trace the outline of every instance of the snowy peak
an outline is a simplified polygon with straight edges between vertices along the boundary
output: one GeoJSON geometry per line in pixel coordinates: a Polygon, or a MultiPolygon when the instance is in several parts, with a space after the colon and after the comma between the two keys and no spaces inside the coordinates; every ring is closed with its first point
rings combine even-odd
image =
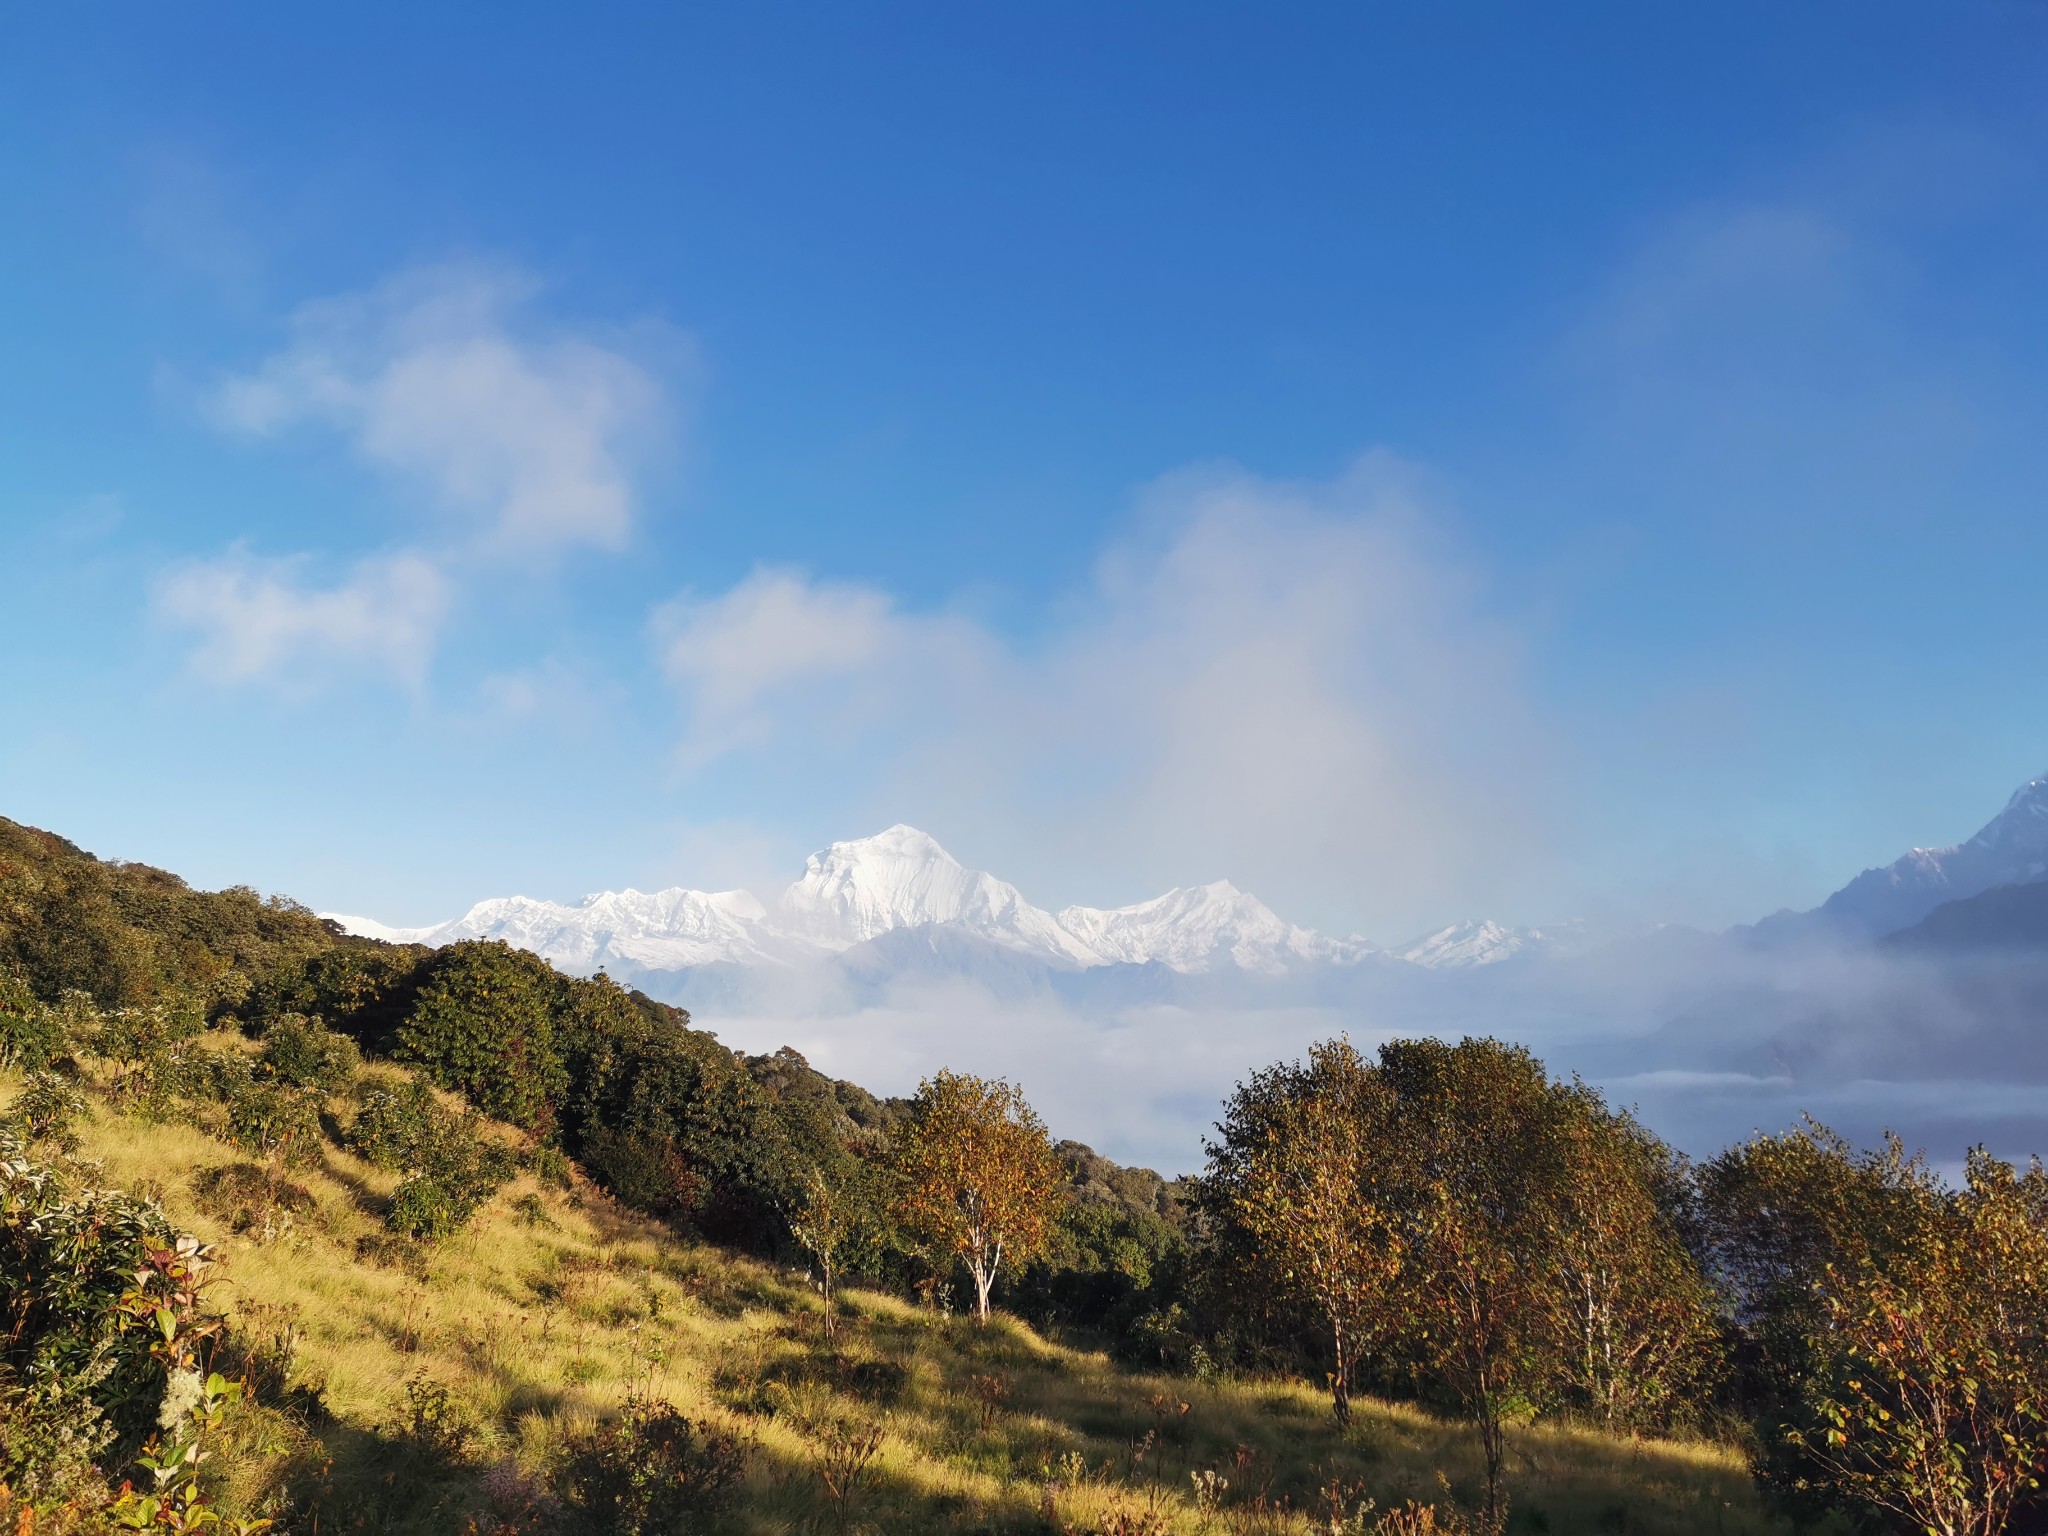
{"type": "Polygon", "coordinates": [[[2048,775],[2028,781],[2012,794],[2003,810],[1966,842],[1940,848],[1914,848],[1887,866],[1865,871],[1827,899],[1817,913],[1827,925],[1874,936],[1896,931],[1920,921],[1938,905],[1978,895],[1997,886],[2048,879],[2048,775]]]}
{"type": "Polygon", "coordinates": [[[1239,891],[1227,880],[1202,886],[1176,889],[1154,899],[1119,909],[1065,908],[1058,914],[1059,925],[1107,962],[1137,964],[1158,963],[1184,973],[1204,973],[1226,959],[1247,971],[1278,975],[1303,962],[1351,963],[1374,951],[1360,940],[1334,940],[1284,922],[1254,896],[1239,891]]]}
{"type": "Polygon", "coordinates": [[[1016,888],[987,874],[965,868],[929,835],[900,823],[870,838],[835,843],[808,858],[804,875],[784,892],[775,910],[778,921],[792,931],[839,950],[897,929],[937,924],[955,925],[1007,947],[1081,964],[1096,963],[1098,958],[1064,932],[1050,914],[1028,903],[1016,888]]]}
{"type": "MultiPolygon", "coordinates": [[[[1056,915],[1035,906],[1009,883],[963,865],[928,834],[900,823],[870,837],[834,843],[807,858],[803,874],[767,906],[745,891],[706,893],[683,888],[595,893],[572,905],[516,896],[480,901],[459,919],[426,928],[393,928],[363,917],[336,918],[350,932],[391,941],[438,945],[471,938],[498,938],[580,972],[606,968],[621,976],[716,966],[784,968],[811,964],[893,936],[908,944],[922,930],[938,954],[971,954],[975,940],[1060,971],[1154,965],[1185,975],[1232,971],[1271,977],[1353,965],[1387,954],[1361,938],[1333,938],[1290,923],[1226,880],[1172,890],[1148,901],[1109,910],[1070,905],[1056,915]]],[[[1532,949],[1555,951],[1565,930],[1514,930],[1491,924],[1464,924],[1415,941],[1399,957],[1429,968],[1489,964],[1532,949]]],[[[848,964],[885,964],[888,945],[848,964]]]]}

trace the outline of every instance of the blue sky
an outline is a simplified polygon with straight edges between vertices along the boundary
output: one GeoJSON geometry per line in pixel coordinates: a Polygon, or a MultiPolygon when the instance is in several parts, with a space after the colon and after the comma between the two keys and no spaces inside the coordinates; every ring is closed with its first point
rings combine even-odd
{"type": "Polygon", "coordinates": [[[2036,5],[772,7],[366,6],[339,22],[276,6],[14,8],[0,28],[0,811],[112,853],[406,923],[443,918],[483,894],[780,882],[820,842],[910,820],[1043,903],[1111,903],[1226,875],[1296,919],[1389,940],[1460,915],[1640,914],[1718,924],[1816,900],[1857,868],[1970,832],[2048,758],[2040,626],[2048,401],[2046,11],[2036,5]]]}

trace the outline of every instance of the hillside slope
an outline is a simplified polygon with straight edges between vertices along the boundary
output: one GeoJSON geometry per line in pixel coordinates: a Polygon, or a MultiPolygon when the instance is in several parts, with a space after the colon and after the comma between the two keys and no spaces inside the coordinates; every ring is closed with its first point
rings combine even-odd
{"type": "MultiPolygon", "coordinates": [[[[1302,1532],[1333,1485],[1349,1503],[1442,1499],[1438,1468],[1458,1494],[1475,1494],[1478,1460],[1468,1433],[1408,1408],[1364,1403],[1350,1432],[1335,1429],[1322,1392],[1288,1380],[1174,1378],[1132,1371],[1001,1317],[986,1329],[872,1292],[851,1292],[838,1339],[825,1339],[818,1302],[802,1276],[679,1239],[580,1182],[564,1190],[521,1176],[460,1233],[435,1249],[393,1248],[380,1218],[397,1178],[329,1145],[298,1179],[308,1197],[286,1233],[237,1233],[207,1189],[210,1171],[237,1164],[238,1154],[194,1127],[125,1116],[95,1093],[73,1175],[155,1193],[178,1224],[219,1245],[226,1276],[218,1294],[265,1367],[254,1376],[280,1456],[233,1450],[218,1471],[233,1500],[269,1507],[286,1530],[539,1531],[552,1519],[546,1478],[569,1442],[638,1393],[658,1396],[739,1448],[741,1472],[729,1510],[705,1528],[740,1532],[1302,1532]],[[878,1455],[844,1507],[830,1495],[827,1477],[865,1431],[879,1432],[878,1455]],[[1216,1508],[1201,1507],[1193,1473],[1221,1477],[1216,1508]]],[[[1783,1529],[1760,1514],[1739,1456],[1701,1443],[1625,1442],[1565,1428],[1533,1427],[1516,1434],[1516,1530],[1746,1533],[1783,1529]]]]}

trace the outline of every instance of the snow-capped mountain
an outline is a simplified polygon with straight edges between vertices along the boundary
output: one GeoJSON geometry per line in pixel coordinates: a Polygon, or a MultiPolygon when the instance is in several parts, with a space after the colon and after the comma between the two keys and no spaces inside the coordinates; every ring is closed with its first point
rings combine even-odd
{"type": "Polygon", "coordinates": [[[1757,926],[1766,935],[1817,927],[1869,938],[1891,933],[1919,922],[1941,904],[1973,897],[1999,886],[2028,883],[2048,878],[2048,775],[2028,781],[2015,791],[2002,811],[1966,842],[1945,847],[1912,849],[1889,865],[1864,871],[1811,913],[1781,914],[1757,926]]]}
{"type": "Polygon", "coordinates": [[[726,966],[749,968],[801,966],[869,944],[900,930],[935,928],[1016,953],[1057,971],[1152,965],[1192,977],[1224,969],[1273,977],[1320,966],[1349,966],[1380,952],[1361,938],[1334,939],[1287,922],[1225,880],[1118,909],[1068,907],[1056,915],[1033,905],[1011,884],[962,865],[926,833],[899,824],[871,837],[835,843],[808,858],[804,873],[769,907],[744,891],[705,893],[686,889],[604,892],[570,905],[519,896],[484,900],[453,921],[419,928],[396,928],[362,917],[328,914],[350,932],[391,941],[437,945],[469,938],[497,938],[537,953],[568,969],[634,974],[726,966]]]}
{"type": "Polygon", "coordinates": [[[836,843],[808,859],[804,875],[784,892],[774,911],[776,927],[832,950],[841,950],[899,928],[939,924],[958,927],[1005,947],[1077,965],[1100,964],[1102,957],[1068,933],[1051,914],[1030,904],[1014,887],[985,873],[966,869],[926,833],[899,823],[870,838],[836,843]]]}
{"type": "Polygon", "coordinates": [[[1184,974],[1201,974],[1226,961],[1249,973],[1282,974],[1305,963],[1352,964],[1377,951],[1363,939],[1333,939],[1283,921],[1255,897],[1237,890],[1229,881],[1220,881],[1194,888],[1178,888],[1143,903],[1111,910],[1073,906],[1058,913],[1058,924],[1101,963],[1160,964],[1184,974]]]}
{"type": "Polygon", "coordinates": [[[1563,958],[1584,954],[1602,945],[1647,929],[1626,931],[1602,927],[1579,919],[1537,927],[1513,927],[1487,920],[1468,920],[1444,927],[1391,950],[1396,957],[1432,969],[1466,969],[1497,964],[1522,957],[1563,958]]]}

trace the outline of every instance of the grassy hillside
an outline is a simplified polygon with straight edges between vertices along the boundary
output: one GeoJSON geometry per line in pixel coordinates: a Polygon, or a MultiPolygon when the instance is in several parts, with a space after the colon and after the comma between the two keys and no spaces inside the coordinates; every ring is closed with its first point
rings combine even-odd
{"type": "MultiPolygon", "coordinates": [[[[238,1233],[220,1172],[244,1160],[197,1126],[125,1116],[95,1090],[71,1169],[80,1178],[154,1193],[180,1225],[221,1246],[225,1303],[258,1407],[216,1469],[236,1505],[271,1507],[290,1530],[512,1531],[548,1528],[547,1478],[568,1444],[638,1393],[662,1398],[739,1446],[743,1469],[732,1505],[712,1528],[739,1531],[1293,1532],[1372,1529],[1359,1503],[1447,1502],[1477,1498],[1478,1458],[1467,1433],[1408,1408],[1363,1402],[1349,1432],[1334,1428],[1326,1394],[1302,1382],[1144,1375],[1000,1317],[986,1328],[877,1293],[851,1292],[836,1340],[803,1276],[683,1240],[579,1181],[565,1190],[524,1175],[500,1192],[469,1227],[435,1248],[397,1243],[381,1220],[397,1176],[323,1143],[316,1164],[291,1176],[305,1197],[286,1225],[238,1233]],[[869,1432],[880,1433],[875,1459],[849,1482],[845,1468],[869,1432]],[[1201,1501],[1198,1475],[1224,1479],[1201,1501]]],[[[1782,1528],[1761,1515],[1739,1456],[1709,1444],[1625,1441],[1539,1425],[1513,1437],[1513,1530],[1755,1533],[1782,1528]]]]}

